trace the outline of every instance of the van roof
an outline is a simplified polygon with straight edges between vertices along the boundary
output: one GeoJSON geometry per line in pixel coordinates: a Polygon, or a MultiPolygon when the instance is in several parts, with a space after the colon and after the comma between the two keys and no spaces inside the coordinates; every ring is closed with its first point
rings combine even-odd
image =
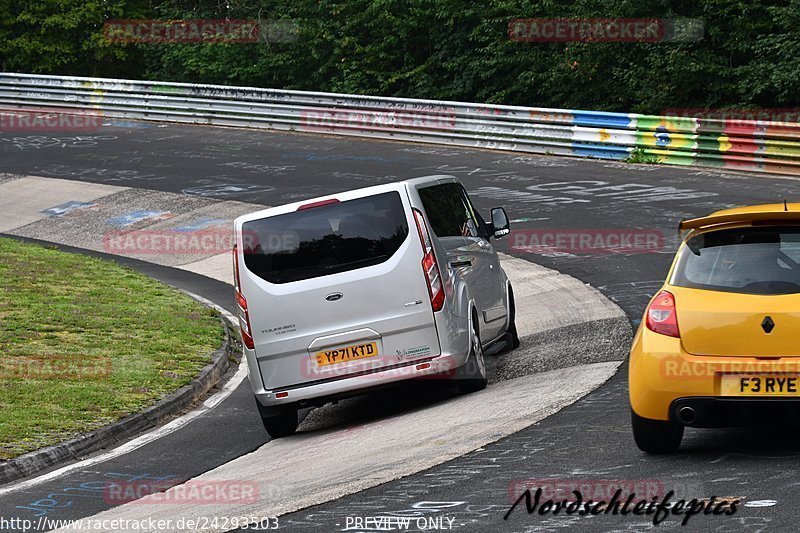
{"type": "Polygon", "coordinates": [[[317,197],[272,207],[265,208],[261,210],[239,216],[234,221],[236,228],[240,228],[243,223],[260,218],[269,216],[273,216],[297,210],[300,206],[346,195],[367,196],[371,194],[378,194],[392,190],[398,190],[399,187],[406,186],[415,187],[432,183],[443,183],[458,182],[457,177],[450,175],[430,175],[392,182],[356,189],[341,191],[317,197]]]}

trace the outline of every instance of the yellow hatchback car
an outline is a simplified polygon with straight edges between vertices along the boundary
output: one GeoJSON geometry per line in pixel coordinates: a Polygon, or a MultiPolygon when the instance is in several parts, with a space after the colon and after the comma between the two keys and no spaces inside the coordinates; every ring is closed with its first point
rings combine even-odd
{"type": "Polygon", "coordinates": [[[680,228],[685,234],[666,281],[650,302],[633,343],[629,363],[629,393],[634,438],[639,449],[651,453],[668,453],[679,449],[685,427],[720,427],[746,425],[770,420],[800,408],[800,202],[729,209],[705,217],[681,222],[680,228]]]}

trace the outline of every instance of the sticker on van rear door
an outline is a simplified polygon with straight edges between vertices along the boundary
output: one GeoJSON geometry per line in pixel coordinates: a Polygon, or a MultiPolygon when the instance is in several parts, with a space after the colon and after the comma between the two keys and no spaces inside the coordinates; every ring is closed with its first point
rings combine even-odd
{"type": "Polygon", "coordinates": [[[418,347],[409,348],[401,350],[396,350],[397,357],[400,359],[407,358],[415,358],[425,356],[431,354],[431,347],[428,345],[416,346],[418,347]]]}

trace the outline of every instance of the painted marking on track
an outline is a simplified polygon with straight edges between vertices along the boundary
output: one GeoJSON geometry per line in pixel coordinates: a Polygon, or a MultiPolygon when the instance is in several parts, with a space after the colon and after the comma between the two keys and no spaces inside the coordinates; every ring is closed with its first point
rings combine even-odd
{"type": "Polygon", "coordinates": [[[136,210],[136,211],[108,219],[107,224],[117,227],[127,227],[143,221],[155,221],[168,219],[176,216],[168,211],[160,211],[136,210]]]}
{"type": "Polygon", "coordinates": [[[79,209],[92,208],[97,207],[98,203],[89,202],[69,201],[64,203],[63,203],[45,210],[41,211],[42,214],[59,217],[79,209]]]}
{"type": "MultiPolygon", "coordinates": [[[[610,182],[598,180],[568,181],[548,182],[525,186],[525,190],[518,190],[489,186],[483,186],[469,192],[480,197],[502,199],[526,203],[538,203],[546,205],[556,205],[580,203],[588,203],[600,199],[619,200],[629,202],[642,203],[697,199],[718,196],[716,192],[666,186],[657,186],[640,183],[628,183],[614,184],[610,182]]],[[[420,167],[414,170],[433,169],[439,172],[469,176],[478,176],[490,181],[514,179],[521,177],[511,175],[507,172],[489,168],[477,168],[448,165],[439,165],[430,167],[420,167]]],[[[535,177],[528,178],[522,177],[527,181],[536,181],[535,177]]]]}
{"type": "Polygon", "coordinates": [[[282,156],[286,158],[302,159],[310,161],[362,161],[383,162],[402,161],[408,159],[405,157],[388,158],[380,156],[360,156],[350,155],[328,154],[300,153],[289,153],[282,156]]]}
{"type": "Polygon", "coordinates": [[[186,194],[208,197],[222,197],[239,194],[246,192],[251,193],[259,193],[273,191],[274,187],[263,185],[241,184],[225,184],[221,185],[212,185],[186,188],[181,191],[186,194]]]}
{"type": "Polygon", "coordinates": [[[89,148],[97,146],[100,141],[116,140],[117,136],[59,136],[32,135],[23,137],[0,138],[0,141],[10,143],[21,150],[48,148],[89,148]]]}
{"type": "Polygon", "coordinates": [[[632,170],[638,172],[650,172],[655,171],[664,167],[659,167],[655,165],[634,164],[630,163],[618,162],[613,162],[611,163],[603,164],[603,167],[606,168],[626,170],[632,170]]]}
{"type": "Polygon", "coordinates": [[[526,191],[522,191],[498,187],[489,187],[485,186],[469,191],[470,195],[484,198],[497,199],[503,199],[507,201],[512,201],[526,203],[537,203],[554,206],[557,205],[581,203],[591,203],[590,199],[574,198],[563,196],[554,196],[543,194],[536,194],[526,191]]]}
{"type": "Polygon", "coordinates": [[[549,220],[549,218],[520,218],[518,219],[514,219],[509,222],[514,223],[522,223],[529,222],[542,221],[549,220]]]}
{"type": "Polygon", "coordinates": [[[772,500],[766,499],[764,500],[757,500],[749,501],[744,504],[744,507],[750,508],[754,508],[771,507],[777,505],[777,500],[772,500]]]}
{"type": "Polygon", "coordinates": [[[492,164],[521,164],[529,166],[544,168],[551,168],[576,166],[576,163],[571,161],[565,160],[560,161],[551,156],[549,157],[523,156],[518,156],[492,161],[492,164]]]}
{"type": "MultiPolygon", "coordinates": [[[[155,181],[167,179],[166,177],[153,174],[144,174],[134,170],[121,170],[93,167],[77,168],[73,168],[67,165],[53,164],[38,169],[36,173],[61,178],[71,177],[74,178],[81,178],[81,181],[90,181],[94,179],[104,182],[145,181],[155,181]]],[[[99,156],[93,160],[113,160],[117,157],[109,157],[99,156]]],[[[129,162],[135,162],[142,158],[133,158],[129,162]]]]}
{"type": "Polygon", "coordinates": [[[348,179],[371,182],[378,182],[393,181],[398,179],[397,175],[388,175],[384,176],[370,175],[357,173],[336,171],[334,172],[329,172],[318,174],[337,178],[348,179]]]}
{"type": "Polygon", "coordinates": [[[446,149],[447,148],[402,148],[397,150],[400,152],[405,152],[441,156],[445,157],[460,156],[465,154],[465,152],[446,149]]]}
{"type": "Polygon", "coordinates": [[[231,220],[215,219],[203,217],[191,223],[186,225],[174,228],[173,231],[180,232],[190,232],[197,231],[213,227],[220,227],[228,224],[232,224],[231,220]]]}
{"type": "MultiPolygon", "coordinates": [[[[159,481],[170,481],[172,486],[180,482],[174,474],[154,477],[147,473],[130,474],[113,472],[103,473],[102,477],[114,479],[122,478],[124,481],[110,481],[106,479],[94,479],[80,483],[76,486],[63,487],[53,492],[48,491],[46,497],[36,499],[23,505],[18,505],[14,508],[33,512],[35,517],[47,516],[49,512],[71,507],[75,499],[64,501],[54,497],[63,496],[70,498],[80,497],[108,501],[110,491],[120,487],[129,487],[138,481],[140,486],[147,488],[147,484],[159,481]]],[[[160,484],[166,489],[166,484],[160,484]]]]}
{"type": "Polygon", "coordinates": [[[273,174],[278,175],[293,171],[297,168],[293,165],[276,165],[256,164],[245,162],[230,162],[226,163],[221,163],[220,166],[224,166],[237,168],[261,174],[273,174]]]}
{"type": "Polygon", "coordinates": [[[121,120],[113,119],[105,122],[104,121],[103,126],[110,126],[123,128],[140,129],[144,129],[152,127],[152,125],[143,122],[139,122],[128,120],[121,120]]]}

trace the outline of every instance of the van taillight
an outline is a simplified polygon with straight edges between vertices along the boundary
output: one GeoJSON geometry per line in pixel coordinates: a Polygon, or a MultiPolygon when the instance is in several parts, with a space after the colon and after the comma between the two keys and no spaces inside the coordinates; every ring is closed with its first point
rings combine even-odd
{"type": "Polygon", "coordinates": [[[239,265],[237,249],[237,245],[234,245],[232,252],[233,258],[234,283],[240,329],[243,343],[248,349],[254,349],[254,341],[252,336],[246,300],[240,289],[240,282],[239,265]]]}
{"type": "Polygon", "coordinates": [[[440,311],[443,307],[445,295],[441,275],[436,260],[430,235],[425,221],[422,214],[419,210],[414,209],[415,220],[418,231],[424,252],[424,256],[422,260],[422,266],[428,287],[430,299],[434,312],[440,311]]]}
{"type": "Polygon", "coordinates": [[[656,333],[672,337],[679,338],[680,334],[678,326],[675,299],[672,293],[665,291],[660,291],[649,306],[646,313],[646,327],[656,333]]]}

